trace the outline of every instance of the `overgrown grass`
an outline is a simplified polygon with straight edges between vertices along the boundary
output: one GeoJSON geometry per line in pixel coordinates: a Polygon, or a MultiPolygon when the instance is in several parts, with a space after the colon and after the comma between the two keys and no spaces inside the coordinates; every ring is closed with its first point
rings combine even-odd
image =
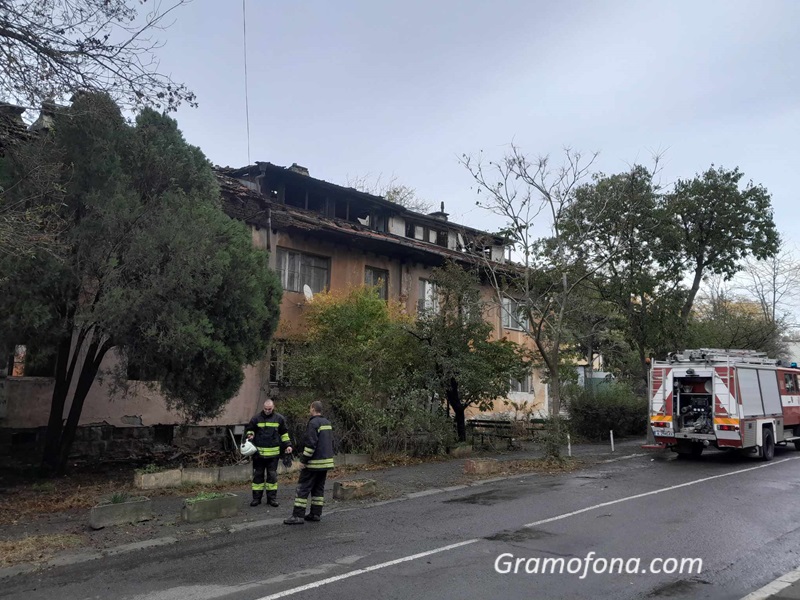
{"type": "Polygon", "coordinates": [[[47,535],[37,535],[15,540],[0,541],[0,567],[5,567],[21,563],[39,563],[47,560],[60,551],[85,545],[85,540],[82,536],[75,534],[49,534],[47,535]]]}
{"type": "Polygon", "coordinates": [[[186,504],[192,504],[199,501],[208,500],[225,497],[228,494],[219,492],[209,491],[202,491],[194,496],[185,500],[186,504]]]}

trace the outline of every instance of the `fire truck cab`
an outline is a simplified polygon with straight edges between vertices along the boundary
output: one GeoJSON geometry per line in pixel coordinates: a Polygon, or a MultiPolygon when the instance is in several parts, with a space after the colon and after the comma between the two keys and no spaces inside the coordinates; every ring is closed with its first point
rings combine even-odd
{"type": "Polygon", "coordinates": [[[668,448],[681,455],[700,456],[706,447],[712,446],[719,449],[736,449],[771,461],[776,446],[793,442],[800,451],[800,371],[794,362],[788,367],[762,353],[744,350],[697,349],[670,354],[666,361],[654,361],[651,365],[649,387],[650,409],[650,427],[655,440],[655,447],[668,448]]]}

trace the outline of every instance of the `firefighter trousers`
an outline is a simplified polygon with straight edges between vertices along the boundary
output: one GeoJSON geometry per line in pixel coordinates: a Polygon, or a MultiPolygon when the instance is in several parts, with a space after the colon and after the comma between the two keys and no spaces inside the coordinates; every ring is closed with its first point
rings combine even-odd
{"type": "Polygon", "coordinates": [[[327,474],[327,469],[313,469],[305,468],[300,471],[293,511],[293,516],[300,517],[304,517],[309,503],[309,495],[310,497],[310,514],[314,515],[321,516],[324,503],[324,490],[327,474]]]}
{"type": "Polygon", "coordinates": [[[252,489],[253,499],[261,500],[266,489],[267,501],[276,499],[278,486],[277,481],[277,473],[279,457],[262,457],[256,454],[253,458],[253,472],[252,489]],[[266,473],[266,482],[265,479],[265,471],[266,473]]]}

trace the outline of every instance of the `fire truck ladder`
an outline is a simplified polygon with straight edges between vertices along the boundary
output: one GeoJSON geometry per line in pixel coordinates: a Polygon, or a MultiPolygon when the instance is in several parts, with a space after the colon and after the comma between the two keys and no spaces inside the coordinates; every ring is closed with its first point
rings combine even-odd
{"type": "Polygon", "coordinates": [[[766,353],[750,350],[735,350],[704,348],[698,349],[690,349],[684,350],[682,354],[672,353],[669,357],[669,362],[705,362],[709,364],[715,363],[728,365],[743,364],[747,364],[769,366],[775,366],[780,363],[774,359],[769,358],[766,353]]]}

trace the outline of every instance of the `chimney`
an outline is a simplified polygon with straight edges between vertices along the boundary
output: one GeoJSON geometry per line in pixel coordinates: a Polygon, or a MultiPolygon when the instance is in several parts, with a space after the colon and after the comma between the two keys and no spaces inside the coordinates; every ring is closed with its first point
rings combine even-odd
{"type": "Polygon", "coordinates": [[[432,212],[427,215],[443,221],[448,221],[449,214],[445,212],[444,207],[444,202],[441,202],[440,207],[440,211],[432,212]]]}
{"type": "Polygon", "coordinates": [[[290,168],[289,166],[289,170],[303,175],[308,176],[310,175],[309,172],[308,168],[301,166],[294,162],[290,168]]]}
{"type": "Polygon", "coordinates": [[[47,99],[42,103],[40,113],[38,119],[28,128],[32,131],[47,130],[52,129],[54,121],[54,116],[58,107],[53,99],[47,99]]]}

